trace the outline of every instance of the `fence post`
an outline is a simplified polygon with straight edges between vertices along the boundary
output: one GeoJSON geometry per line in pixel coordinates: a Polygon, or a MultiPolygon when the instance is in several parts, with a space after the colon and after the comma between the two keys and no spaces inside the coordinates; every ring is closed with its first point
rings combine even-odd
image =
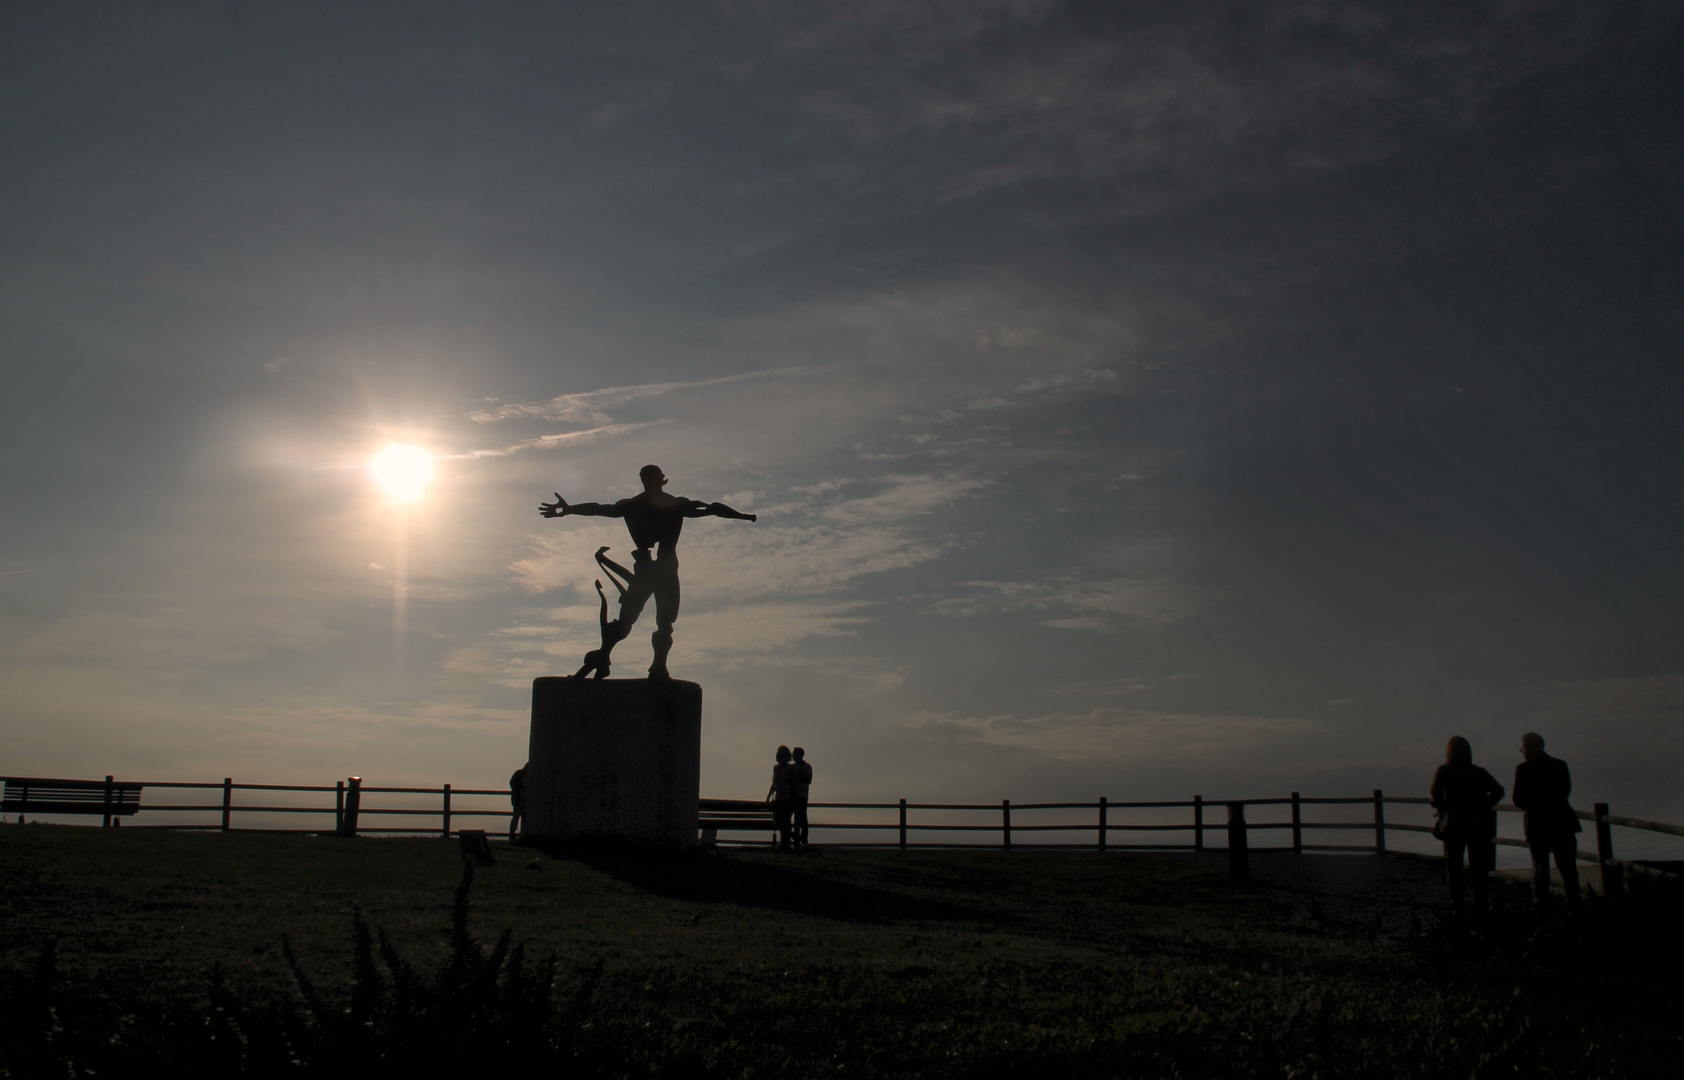
{"type": "Polygon", "coordinates": [[[1228,815],[1228,843],[1231,878],[1242,879],[1249,877],[1248,843],[1247,826],[1245,815],[1245,805],[1243,801],[1231,801],[1227,803],[1228,815]]]}
{"type": "Polygon", "coordinates": [[[443,802],[442,811],[442,838],[448,840],[451,834],[451,784],[445,783],[442,789],[443,802]]]}
{"type": "Polygon", "coordinates": [[[1002,816],[1003,848],[1009,851],[1012,845],[1011,836],[1011,823],[1010,800],[1005,798],[1002,802],[1002,816]]]}
{"type": "Polygon", "coordinates": [[[899,849],[903,851],[907,850],[907,803],[905,798],[900,798],[899,803],[899,849]]]}
{"type": "Polygon", "coordinates": [[[1622,868],[1615,864],[1614,858],[1610,824],[1608,820],[1609,811],[1607,803],[1595,803],[1594,813],[1599,865],[1602,878],[1603,893],[1605,897],[1614,895],[1622,889],[1622,868]]]}
{"type": "Polygon", "coordinates": [[[232,797],[232,783],[231,778],[225,777],[223,787],[223,796],[221,826],[221,831],[230,831],[231,825],[232,797]]]}
{"type": "Polygon", "coordinates": [[[353,838],[357,835],[360,804],[360,777],[353,776],[346,781],[345,798],[340,835],[353,838]]]}
{"type": "Polygon", "coordinates": [[[102,823],[104,827],[110,827],[112,822],[113,776],[108,774],[105,778],[105,784],[103,794],[103,819],[102,823]]]}
{"type": "Polygon", "coordinates": [[[344,781],[336,781],[335,811],[335,824],[334,833],[343,835],[344,790],[345,786],[344,781]]]}
{"type": "Polygon", "coordinates": [[[1374,789],[1373,795],[1374,813],[1375,847],[1376,854],[1382,856],[1386,854],[1385,822],[1383,804],[1383,795],[1381,789],[1374,789]]]}
{"type": "Polygon", "coordinates": [[[1098,824],[1098,850],[1103,852],[1107,849],[1108,807],[1108,801],[1106,797],[1100,796],[1098,806],[1099,815],[1098,824]]]}
{"type": "Polygon", "coordinates": [[[1303,850],[1300,792],[1293,791],[1291,796],[1292,842],[1294,854],[1302,854],[1303,850]]]}
{"type": "Polygon", "coordinates": [[[1197,795],[1193,797],[1194,821],[1194,852],[1200,852],[1204,851],[1203,814],[1203,803],[1202,796],[1197,795]]]}

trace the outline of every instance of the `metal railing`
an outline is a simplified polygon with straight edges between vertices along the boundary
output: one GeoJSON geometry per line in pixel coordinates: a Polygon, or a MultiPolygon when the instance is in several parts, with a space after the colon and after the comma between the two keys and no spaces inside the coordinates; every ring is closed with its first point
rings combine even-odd
{"type": "MultiPolygon", "coordinates": [[[[1286,797],[1212,801],[1196,795],[1187,800],[1115,802],[1103,797],[1093,802],[944,804],[940,803],[811,803],[808,811],[879,811],[885,819],[872,821],[811,820],[812,832],[876,832],[878,839],[830,841],[826,846],[910,849],[972,847],[1189,852],[1227,850],[1234,873],[1244,874],[1248,852],[1320,852],[1389,854],[1388,833],[1431,834],[1432,825],[1387,818],[1387,806],[1425,817],[1431,806],[1428,798],[1387,796],[1378,788],[1370,796],[1309,798],[1295,791],[1286,797]],[[1309,820],[1307,808],[1362,808],[1362,820],[1309,820]],[[1085,820],[1044,821],[1039,814],[1085,810],[1085,820]],[[1279,820],[1248,819],[1247,808],[1275,808],[1279,820]],[[1251,842],[1254,833],[1284,834],[1282,843],[1261,846],[1251,842]],[[1137,834],[1181,834],[1182,840],[1126,840],[1137,834]],[[953,834],[995,834],[997,842],[967,840],[953,834]],[[1133,819],[1115,820],[1116,812],[1132,813],[1133,819]],[[942,820],[916,820],[915,811],[942,820]],[[1042,839],[1058,832],[1071,839],[1042,839]],[[1223,843],[1207,843],[1214,832],[1223,843]],[[1164,820],[1177,812],[1186,812],[1176,820],[1164,820]],[[1365,836],[1338,839],[1354,832],[1365,836]]],[[[1606,882],[1615,883],[1623,872],[1670,876],[1643,861],[1615,858],[1613,827],[1684,837],[1684,826],[1610,814],[1606,803],[1597,803],[1591,812],[1575,811],[1579,818],[1593,825],[1586,833],[1597,841],[1596,852],[1576,851],[1578,860],[1600,866],[1606,882]]],[[[765,833],[770,824],[718,826],[717,832],[765,833]]],[[[1496,845],[1527,848],[1526,840],[1497,836],[1496,845]]],[[[1494,808],[1501,814],[1521,814],[1520,808],[1504,803],[1494,808]]]]}
{"type": "MultiPolygon", "coordinates": [[[[221,782],[184,782],[122,781],[145,792],[137,814],[197,815],[211,820],[134,823],[124,827],[203,831],[255,831],[291,833],[357,835],[438,835],[449,839],[461,818],[494,818],[507,822],[511,816],[509,789],[454,788],[449,783],[436,787],[385,787],[365,785],[358,776],[329,785],[240,784],[227,777],[221,782]],[[331,824],[291,828],[266,824],[246,826],[235,824],[238,815],[290,815],[331,819],[331,824]],[[149,801],[157,791],[218,792],[219,801],[157,803],[149,801]],[[428,807],[365,804],[365,796],[426,795],[438,800],[428,807]],[[434,818],[438,825],[412,826],[365,823],[366,817],[434,818]],[[307,793],[333,797],[331,801],[277,802],[271,793],[307,793]],[[264,792],[259,802],[236,801],[237,793],[264,792]],[[494,808],[479,804],[484,797],[498,797],[503,803],[494,808]],[[465,797],[476,800],[467,806],[453,801],[465,797]]],[[[13,812],[11,790],[27,786],[34,778],[0,777],[8,787],[7,813],[13,812]]],[[[488,835],[509,837],[508,829],[486,830],[488,835]]],[[[66,816],[61,814],[39,814],[45,819],[66,816]]]]}
{"type": "MultiPolygon", "coordinates": [[[[1288,797],[1213,801],[1197,795],[1185,800],[1014,803],[816,802],[809,805],[811,832],[841,834],[825,846],[908,849],[983,847],[1015,848],[1112,851],[1228,851],[1238,873],[1249,851],[1332,852],[1388,854],[1388,833],[1431,834],[1431,825],[1387,818],[1386,808],[1428,808],[1427,798],[1386,796],[1377,788],[1369,796],[1308,798],[1294,791],[1288,797]],[[1362,808],[1360,820],[1308,820],[1307,808],[1362,808]],[[825,819],[825,812],[870,811],[878,820],[825,819]],[[1253,834],[1282,834],[1285,842],[1268,846],[1252,844],[1253,834]],[[1274,811],[1275,820],[1248,818],[1248,807],[1274,811]],[[1343,841],[1336,838],[1355,831],[1368,835],[1343,841]],[[1217,846],[1206,843],[1213,832],[1224,841],[1217,846]],[[1335,842],[1312,842],[1331,833],[1335,842]]],[[[142,800],[139,815],[199,815],[210,820],[156,822],[149,820],[128,827],[215,831],[259,831],[354,835],[455,835],[460,819],[510,819],[508,788],[373,787],[352,776],[331,786],[199,782],[119,782],[152,795],[160,791],[217,792],[217,801],[157,803],[142,800]],[[297,815],[322,821],[315,828],[236,824],[236,816],[297,815]],[[431,796],[431,806],[367,804],[365,796],[431,796]],[[409,825],[368,822],[368,818],[433,819],[437,824],[409,825]],[[273,792],[325,796],[321,801],[278,802],[273,792]],[[239,793],[264,793],[258,802],[236,801],[239,793]]],[[[1599,865],[1608,879],[1625,872],[1664,874],[1646,863],[1614,857],[1614,827],[1684,838],[1684,826],[1611,814],[1606,803],[1597,803],[1591,812],[1577,812],[1596,841],[1596,852],[1578,851],[1579,860],[1599,865]]],[[[726,839],[725,844],[763,844],[771,826],[768,807],[764,822],[747,820],[712,824],[713,833],[758,834],[762,839],[726,839]]],[[[7,810],[15,811],[13,794],[39,778],[0,777],[7,786],[7,810]]],[[[752,809],[761,803],[703,799],[703,803],[752,809]]],[[[1497,845],[1525,848],[1525,841],[1498,835],[1497,845]]],[[[511,838],[508,829],[485,829],[487,835],[511,838]]],[[[1501,815],[1521,812],[1507,803],[1495,807],[1501,815]]]]}

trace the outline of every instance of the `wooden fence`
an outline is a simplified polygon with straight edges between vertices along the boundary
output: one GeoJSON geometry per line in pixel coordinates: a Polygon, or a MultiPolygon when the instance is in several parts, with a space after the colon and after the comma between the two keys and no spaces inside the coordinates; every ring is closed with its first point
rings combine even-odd
{"type": "MultiPolygon", "coordinates": [[[[1424,821],[1429,813],[1427,798],[1386,796],[1378,789],[1361,797],[1289,797],[1239,800],[1114,801],[1037,803],[919,803],[817,802],[810,805],[812,832],[833,835],[826,847],[920,848],[985,847],[1114,851],[1226,851],[1239,873],[1249,851],[1388,853],[1388,833],[1431,833],[1431,825],[1387,818],[1388,806],[1424,821]],[[1359,820],[1309,819],[1338,807],[1359,820]],[[872,820],[842,820],[842,811],[868,816],[872,820]],[[1252,837],[1279,839],[1273,844],[1257,844],[1252,837]]],[[[141,804],[144,815],[193,815],[210,820],[147,822],[129,827],[233,831],[272,831],[347,835],[454,835],[464,820],[492,819],[506,827],[485,829],[488,835],[508,837],[508,789],[377,787],[353,777],[330,786],[252,784],[121,781],[148,792],[216,792],[220,800],[141,804]],[[317,822],[296,828],[236,825],[236,815],[294,815],[317,822]],[[364,802],[368,796],[427,796],[430,805],[386,805],[364,802]],[[323,798],[298,802],[279,802],[276,793],[300,793],[323,798]],[[386,819],[433,819],[437,825],[387,824],[386,819]],[[257,802],[239,798],[257,792],[257,802]]],[[[1684,826],[1610,814],[1603,802],[1579,813],[1597,843],[1595,852],[1579,851],[1580,860],[1602,866],[1606,875],[1659,872],[1645,862],[1621,860],[1614,855],[1614,827],[1684,838],[1684,826]]],[[[6,784],[6,810],[27,816],[27,785],[56,782],[20,777],[0,777],[6,784]]],[[[718,830],[736,835],[727,844],[764,844],[770,827],[744,822],[718,830]]],[[[1498,836],[1498,845],[1526,847],[1522,840],[1498,836]]],[[[1512,804],[1500,804],[1499,814],[1520,813],[1512,804]]]]}
{"type": "MultiPolygon", "coordinates": [[[[229,777],[220,782],[182,782],[120,781],[123,786],[141,788],[150,800],[158,791],[219,792],[220,801],[156,803],[142,800],[140,814],[193,815],[211,820],[147,822],[128,827],[210,831],[258,831],[315,834],[368,835],[454,835],[462,818],[510,819],[509,789],[464,789],[445,784],[438,788],[368,786],[357,776],[330,786],[234,783],[229,777]],[[296,815],[316,818],[317,824],[291,828],[270,825],[236,826],[235,815],[296,815]],[[425,795],[435,800],[430,807],[365,805],[364,796],[425,795]],[[437,818],[439,825],[365,824],[364,818],[437,818]],[[275,793],[307,793],[324,796],[320,801],[275,802],[275,793]],[[262,792],[257,801],[236,801],[236,793],[262,792]],[[496,797],[501,803],[495,807],[482,806],[483,797],[496,797]],[[466,807],[453,800],[480,797],[466,807]],[[325,796],[333,796],[329,806],[325,796]]],[[[64,782],[18,777],[0,777],[6,786],[6,812],[28,817],[27,793],[30,786],[64,782]]],[[[491,835],[509,836],[507,828],[487,831],[491,835]]],[[[104,779],[107,786],[118,783],[109,775],[104,779]]]]}

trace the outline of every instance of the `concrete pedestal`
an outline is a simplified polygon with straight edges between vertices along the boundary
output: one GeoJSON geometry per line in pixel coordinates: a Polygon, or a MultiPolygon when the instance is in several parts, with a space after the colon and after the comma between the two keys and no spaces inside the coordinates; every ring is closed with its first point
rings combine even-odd
{"type": "Polygon", "coordinates": [[[697,683],[672,680],[545,677],[534,680],[524,832],[544,840],[612,839],[692,845],[697,844],[702,691],[697,683]]]}

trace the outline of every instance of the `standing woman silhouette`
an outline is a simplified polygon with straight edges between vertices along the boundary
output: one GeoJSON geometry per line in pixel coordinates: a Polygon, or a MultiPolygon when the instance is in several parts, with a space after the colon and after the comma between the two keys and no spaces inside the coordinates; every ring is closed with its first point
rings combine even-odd
{"type": "Polygon", "coordinates": [[[1472,876],[1473,903],[1476,916],[1484,916],[1488,899],[1488,875],[1495,867],[1496,807],[1505,789],[1484,769],[1473,764],[1470,742],[1457,735],[1448,741],[1446,763],[1438,767],[1431,786],[1431,804],[1441,814],[1441,825],[1434,832],[1443,842],[1452,907],[1459,916],[1463,912],[1465,884],[1463,861],[1465,851],[1472,876]]]}
{"type": "Polygon", "coordinates": [[[773,770],[772,782],[765,800],[772,805],[778,852],[786,852],[792,849],[791,829],[795,773],[791,760],[791,750],[786,746],[778,746],[776,753],[776,763],[773,770]]]}

